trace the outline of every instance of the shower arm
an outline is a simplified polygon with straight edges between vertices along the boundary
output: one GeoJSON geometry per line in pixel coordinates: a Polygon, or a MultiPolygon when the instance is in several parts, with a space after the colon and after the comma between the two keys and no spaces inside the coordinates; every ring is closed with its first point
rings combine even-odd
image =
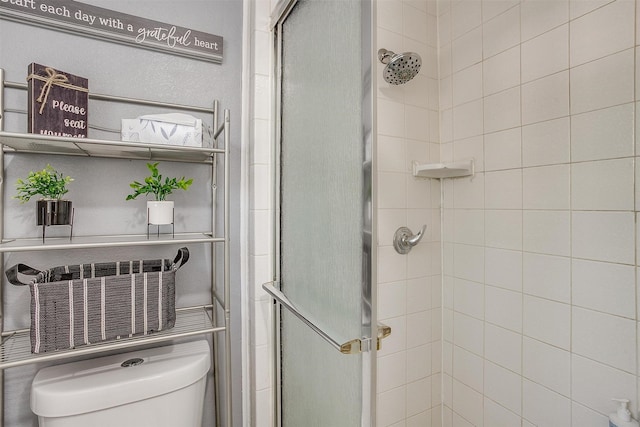
{"type": "Polygon", "coordinates": [[[388,64],[393,56],[395,54],[394,53],[386,49],[382,48],[378,50],[378,58],[380,62],[384,64],[388,64]]]}

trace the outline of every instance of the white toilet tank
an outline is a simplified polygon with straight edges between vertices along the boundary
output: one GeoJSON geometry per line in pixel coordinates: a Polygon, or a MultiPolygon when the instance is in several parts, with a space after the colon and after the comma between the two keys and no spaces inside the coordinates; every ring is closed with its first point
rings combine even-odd
{"type": "Polygon", "coordinates": [[[138,351],[48,367],[39,371],[34,378],[31,391],[31,409],[38,417],[40,427],[201,427],[206,380],[210,365],[210,350],[207,340],[192,342],[138,351]]]}

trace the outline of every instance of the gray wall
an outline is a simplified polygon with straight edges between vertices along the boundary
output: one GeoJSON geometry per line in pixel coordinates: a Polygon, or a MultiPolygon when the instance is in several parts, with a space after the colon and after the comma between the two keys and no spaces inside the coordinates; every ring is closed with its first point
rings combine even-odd
{"type": "MultiPolygon", "coordinates": [[[[231,281],[236,287],[240,284],[239,243],[240,205],[240,137],[242,46],[242,0],[201,0],[145,1],[95,0],[86,3],[130,14],[224,36],[224,62],[220,65],[74,35],[0,19],[0,67],[5,69],[6,81],[25,82],[28,64],[35,62],[88,78],[91,92],[109,94],[199,106],[211,106],[213,99],[218,99],[222,108],[231,109],[231,281]]],[[[50,164],[75,179],[68,194],[76,209],[74,235],[145,232],[144,200],[125,202],[129,182],[146,176],[145,162],[136,160],[91,159],[57,156],[16,154],[6,156],[5,233],[7,237],[37,236],[39,231],[35,226],[34,202],[22,205],[12,198],[16,179],[50,164]]],[[[176,231],[199,231],[209,228],[210,182],[208,166],[163,162],[160,169],[164,174],[193,177],[196,181],[188,192],[176,193],[176,231]]],[[[146,248],[131,248],[103,250],[7,254],[5,261],[7,267],[20,262],[43,268],[66,263],[106,260],[172,257],[177,246],[146,248]]],[[[31,378],[44,364],[6,370],[5,425],[15,427],[37,425],[28,405],[31,378]]],[[[177,305],[182,306],[208,302],[209,251],[207,245],[190,245],[192,259],[178,274],[177,305]]],[[[163,110],[89,101],[89,124],[119,130],[120,119],[163,110]]],[[[6,328],[27,327],[29,322],[28,290],[8,286],[5,281],[6,328]]],[[[234,425],[241,425],[240,336],[240,292],[234,290],[232,329],[234,348],[234,425]]],[[[6,116],[5,131],[26,132],[26,114],[11,113],[6,116]]],[[[6,108],[26,110],[26,91],[8,90],[6,108]]],[[[204,425],[213,425],[212,387],[209,383],[204,425]]],[[[119,134],[89,129],[89,138],[119,139],[119,134]]],[[[47,235],[68,233],[67,227],[49,227],[47,235]]],[[[212,116],[194,114],[210,125],[212,116]]]]}

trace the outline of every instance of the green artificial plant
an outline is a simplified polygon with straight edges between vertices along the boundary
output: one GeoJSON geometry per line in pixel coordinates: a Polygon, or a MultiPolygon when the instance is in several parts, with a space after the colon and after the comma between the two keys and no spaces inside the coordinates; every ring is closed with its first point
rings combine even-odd
{"type": "Polygon", "coordinates": [[[69,191],[66,187],[73,179],[69,176],[65,177],[62,173],[58,173],[51,165],[48,164],[43,170],[35,172],[30,171],[26,180],[18,179],[16,185],[18,193],[14,198],[18,199],[23,203],[29,202],[30,198],[36,195],[41,195],[45,199],[51,199],[58,200],[69,191]]]}
{"type": "Polygon", "coordinates": [[[154,163],[147,163],[147,167],[151,171],[151,175],[145,178],[143,183],[137,181],[131,182],[130,187],[135,191],[126,197],[126,200],[132,200],[143,194],[153,194],[156,201],[164,201],[168,195],[172,194],[173,191],[178,189],[187,190],[193,182],[193,179],[186,180],[185,177],[179,179],[175,178],[165,178],[164,180],[158,169],[158,162],[154,163]]]}

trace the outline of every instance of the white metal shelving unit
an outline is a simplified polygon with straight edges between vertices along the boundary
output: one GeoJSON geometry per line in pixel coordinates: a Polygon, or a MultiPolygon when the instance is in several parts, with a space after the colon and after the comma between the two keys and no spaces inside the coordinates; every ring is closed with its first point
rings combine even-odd
{"type": "Polygon", "coordinates": [[[197,107],[107,95],[89,94],[90,99],[169,108],[175,110],[209,113],[213,115],[213,147],[187,147],[105,140],[42,136],[43,135],[3,132],[5,88],[26,89],[26,84],[5,81],[4,70],[0,68],[0,276],[2,280],[0,288],[0,401],[0,426],[4,426],[4,369],[40,362],[56,360],[129,348],[141,345],[161,343],[175,339],[211,333],[214,344],[212,350],[216,421],[221,427],[219,398],[224,389],[226,417],[224,426],[231,427],[232,400],[231,373],[230,305],[229,176],[230,110],[224,110],[222,125],[218,123],[218,102],[214,100],[212,108],[197,107]],[[5,279],[5,252],[51,251],[73,249],[97,249],[115,247],[176,245],[177,244],[209,244],[211,248],[211,300],[207,305],[178,308],[176,323],[172,329],[144,336],[123,339],[79,347],[75,349],[38,354],[31,354],[29,329],[5,331],[3,298],[5,279]],[[4,158],[6,153],[25,153],[88,157],[113,158],[136,160],[185,162],[210,165],[212,198],[211,213],[211,229],[195,233],[177,233],[173,235],[113,235],[75,236],[71,238],[47,238],[44,243],[41,238],[23,239],[10,239],[5,237],[4,228],[5,163],[4,158]],[[217,232],[217,171],[218,163],[223,163],[224,186],[223,191],[223,230],[217,232]],[[219,353],[217,347],[219,332],[224,333],[224,363],[223,370],[224,388],[220,385],[219,353]],[[222,293],[217,285],[217,249],[223,245],[223,275],[222,293]],[[219,135],[223,136],[223,148],[219,147],[219,135]],[[221,316],[216,312],[222,310],[221,316]]]}

